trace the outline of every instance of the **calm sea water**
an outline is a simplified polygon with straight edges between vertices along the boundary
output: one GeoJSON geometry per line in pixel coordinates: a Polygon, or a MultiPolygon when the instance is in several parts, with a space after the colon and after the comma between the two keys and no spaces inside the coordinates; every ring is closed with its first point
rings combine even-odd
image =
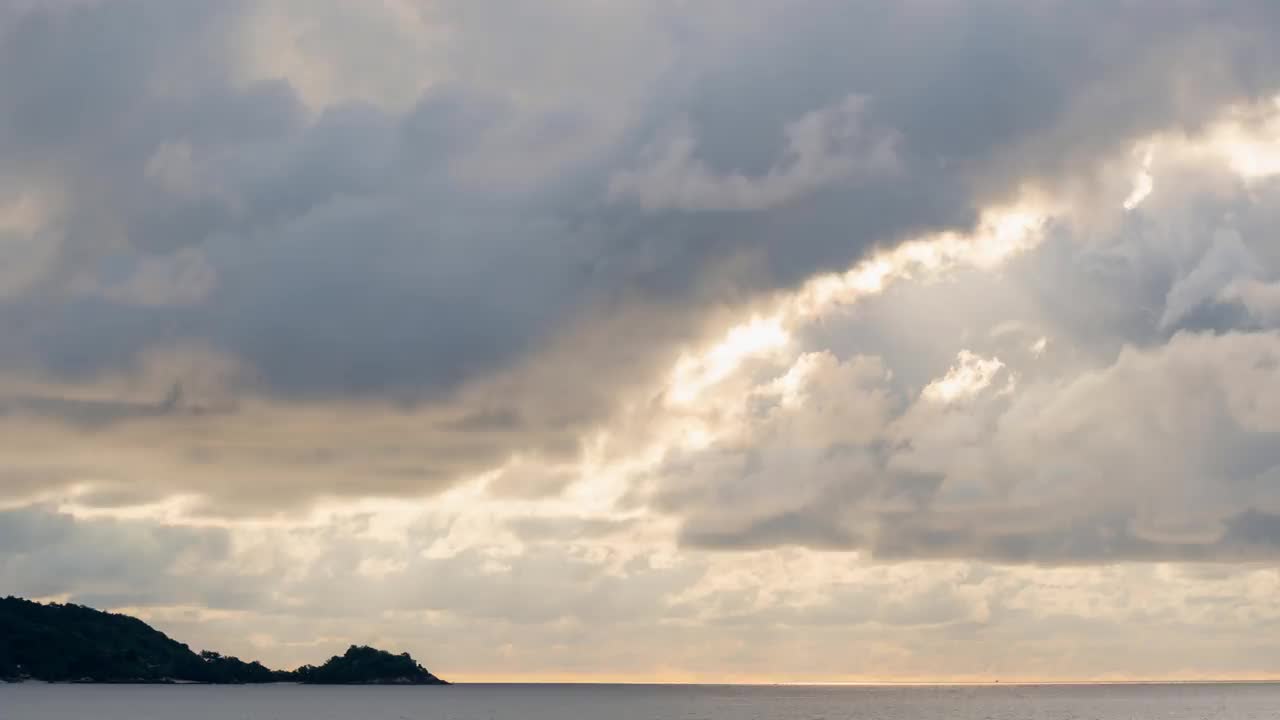
{"type": "Polygon", "coordinates": [[[879,687],[812,687],[541,685],[462,685],[446,687],[158,686],[90,686],[29,684],[0,686],[0,720],[658,720],[1125,720],[1146,719],[1177,720],[1274,720],[1280,717],[1280,685],[1163,685],[879,687]]]}

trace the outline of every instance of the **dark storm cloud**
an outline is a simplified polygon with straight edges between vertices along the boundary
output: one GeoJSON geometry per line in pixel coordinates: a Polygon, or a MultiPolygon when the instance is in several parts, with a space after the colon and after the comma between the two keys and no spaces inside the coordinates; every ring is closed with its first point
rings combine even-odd
{"type": "MultiPolygon", "coordinates": [[[[16,338],[42,365],[85,372],[126,362],[133,352],[164,339],[166,326],[213,340],[257,369],[269,392],[348,395],[448,388],[511,362],[556,333],[576,307],[624,289],[685,295],[729,255],[756,254],[765,267],[746,281],[758,291],[849,263],[869,245],[927,228],[964,225],[987,199],[1005,195],[1026,178],[1053,177],[1148,129],[1196,123],[1225,102],[1271,88],[1266,6],[1237,3],[1213,12],[1196,5],[1107,7],[986,3],[961,8],[930,4],[883,5],[818,2],[764,10],[777,24],[724,57],[698,58],[684,91],[657,92],[649,111],[651,127],[685,115],[694,129],[698,156],[714,173],[760,173],[775,161],[786,125],[856,94],[866,98],[867,122],[897,134],[905,173],[821,189],[745,218],[723,212],[659,213],[607,206],[606,198],[490,193],[449,182],[448,166],[517,113],[503,100],[453,87],[433,91],[403,117],[372,107],[334,107],[305,122],[286,84],[235,87],[225,52],[234,5],[212,10],[169,3],[109,2],[66,13],[29,13],[8,21],[4,145],[71,188],[70,237],[62,267],[95,257],[97,222],[118,223],[133,253],[146,254],[194,244],[204,249],[220,281],[204,304],[166,322],[133,307],[108,305],[90,322],[66,323],[84,307],[28,317],[24,324],[62,330],[16,338]],[[143,176],[164,143],[186,144],[196,196],[178,199],[143,176]],[[218,63],[189,78],[191,87],[161,95],[150,87],[173,66],[196,65],[196,50],[218,63]],[[109,328],[115,352],[90,349],[102,339],[91,328],[109,328]],[[589,219],[583,230],[565,221],[570,212],[589,219]],[[1191,61],[1185,47],[1215,50],[1191,61]]],[[[589,172],[601,189],[610,175],[640,160],[623,147],[589,172]]],[[[640,123],[636,143],[654,142],[640,123]]],[[[575,179],[557,176],[550,188],[575,179]]]]}

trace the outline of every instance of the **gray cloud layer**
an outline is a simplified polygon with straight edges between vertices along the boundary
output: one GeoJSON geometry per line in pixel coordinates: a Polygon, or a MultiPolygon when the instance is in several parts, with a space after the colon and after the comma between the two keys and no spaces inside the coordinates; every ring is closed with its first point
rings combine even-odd
{"type": "Polygon", "coordinates": [[[457,85],[431,89],[407,112],[349,103],[308,115],[287,80],[239,83],[233,45],[241,7],[223,3],[214,8],[121,0],[68,11],[31,11],[6,17],[3,134],[9,184],[37,179],[64,200],[52,227],[64,236],[58,256],[32,290],[0,307],[9,338],[0,357],[7,367],[37,367],[77,379],[129,364],[147,347],[194,335],[247,362],[263,392],[288,395],[432,397],[506,366],[556,338],[584,306],[619,298],[648,304],[674,293],[684,314],[706,301],[694,290],[730,258],[749,254],[760,264],[734,285],[755,292],[846,264],[872,242],[889,242],[915,229],[967,223],[977,207],[1030,178],[1054,178],[1147,129],[1193,125],[1226,101],[1256,95],[1273,86],[1269,5],[1240,3],[1212,12],[1192,3],[1115,9],[992,3],[965,9],[910,3],[889,11],[879,5],[814,2],[801,7],[749,4],[742,13],[769,19],[769,30],[747,32],[723,52],[704,57],[673,15],[655,31],[676,47],[687,81],[648,88],[646,118],[576,168],[539,179],[535,188],[498,191],[460,182],[458,166],[497,142],[562,143],[599,108],[575,106],[528,112],[500,92],[457,85]],[[626,191],[607,198],[644,160],[637,150],[676,117],[689,117],[698,172],[739,177],[743,198],[717,200],[716,186],[651,175],[665,193],[696,193],[632,207],[626,191]],[[109,294],[68,295],[71,286],[110,287],[129,280],[143,263],[194,246],[214,279],[204,297],[177,307],[140,306],[109,294]],[[872,157],[863,171],[846,170],[840,149],[819,136],[829,114],[854,95],[861,97],[856,129],[896,138],[896,172],[872,157]]]}
{"type": "MultiPolygon", "coordinates": [[[[740,305],[923,231],[971,226],[980,210],[1032,183],[1069,194],[1088,184],[1103,163],[1151,131],[1195,131],[1228,104],[1270,97],[1280,83],[1273,3],[1135,3],[1119,7],[1073,3],[712,3],[580,16],[584,9],[478,8],[469,3],[410,9],[460,35],[442,63],[405,82],[402,104],[358,95],[317,100],[315,74],[358,77],[349,59],[376,47],[336,52],[324,12],[302,48],[304,62],[272,66],[248,48],[255,5],[112,0],[54,5],[6,2],[0,15],[0,209],[37,218],[0,221],[3,242],[23,264],[0,275],[1,420],[11,429],[72,432],[87,445],[179,459],[139,481],[127,469],[41,466],[4,476],[11,495],[27,495],[36,476],[68,486],[90,476],[150,498],[181,491],[213,498],[210,512],[270,512],[325,495],[405,495],[437,490],[521,451],[557,459],[577,452],[581,438],[666,369],[680,347],[740,305]],[[332,423],[270,446],[243,427],[297,418],[287,412],[376,417],[349,435],[332,423]],[[521,9],[547,24],[534,48],[506,17],[521,9]],[[217,361],[152,364],[155,356],[193,346],[217,361]],[[618,42],[596,50],[580,18],[589,18],[618,42]],[[574,84],[559,80],[565,67],[554,46],[572,58],[574,84]]],[[[862,495],[877,486],[922,504],[946,473],[917,457],[911,472],[892,473],[893,448],[837,441],[806,463],[826,474],[812,503],[704,525],[698,493],[659,493],[658,505],[689,520],[687,538],[700,545],[876,546],[885,554],[974,554],[1005,559],[1096,560],[1116,555],[1162,557],[1179,528],[1143,527],[1135,498],[1081,519],[1085,540],[1065,526],[1040,539],[994,537],[982,524],[1006,517],[866,514],[862,495]]],[[[1147,347],[1182,330],[1264,323],[1267,294],[1231,280],[1266,282],[1264,251],[1225,243],[1172,284],[1169,265],[1108,279],[1109,258],[1062,280],[1052,259],[1032,269],[1063,333],[1072,329],[1106,374],[1149,362],[1156,374],[1194,351],[1212,372],[1229,372],[1237,341],[1258,354],[1259,338],[1194,339],[1114,357],[1125,343],[1147,347]],[[1154,302],[1164,314],[1154,326],[1141,315],[1154,302]]],[[[1272,516],[1241,498],[1185,532],[1222,538],[1224,556],[1266,551],[1272,516]]],[[[996,442],[1017,443],[1000,418],[1019,417],[1021,398],[964,422],[986,422],[996,442]]],[[[757,471],[732,459],[707,485],[748,488],[757,471]]],[[[905,428],[912,411],[898,406],[877,441],[923,442],[905,428]]],[[[922,383],[938,362],[885,357],[887,366],[922,383]]],[[[1228,413],[1201,444],[1262,441],[1228,432],[1240,419],[1228,413]]],[[[508,488],[514,496],[556,492],[544,476],[533,489],[508,488]]],[[[1069,380],[1044,380],[1046,389],[1085,393],[1069,380]]],[[[990,482],[1029,471],[993,466],[990,482]]],[[[1175,374],[1151,393],[1181,388],[1175,374]]],[[[956,347],[929,349],[949,361],[956,347]]]]}

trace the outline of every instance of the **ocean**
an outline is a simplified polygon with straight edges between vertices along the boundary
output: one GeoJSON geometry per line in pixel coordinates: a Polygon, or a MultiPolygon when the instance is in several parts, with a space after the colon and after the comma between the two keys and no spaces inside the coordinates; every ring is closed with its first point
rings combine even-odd
{"type": "Polygon", "coordinates": [[[0,720],[748,720],[1209,720],[1274,720],[1280,717],[1280,685],[1244,684],[913,686],[720,686],[698,685],[459,685],[444,687],[328,687],[285,685],[257,686],[197,686],[53,685],[28,683],[0,686],[0,720]]]}

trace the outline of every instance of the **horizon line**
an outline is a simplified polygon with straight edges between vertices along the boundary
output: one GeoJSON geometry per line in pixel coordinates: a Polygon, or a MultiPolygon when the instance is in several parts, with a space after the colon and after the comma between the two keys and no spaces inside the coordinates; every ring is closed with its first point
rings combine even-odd
{"type": "Polygon", "coordinates": [[[1280,676],[1269,677],[1168,679],[1152,678],[1130,679],[1076,679],[1044,680],[1039,679],[949,680],[793,680],[789,681],[751,680],[642,680],[608,679],[602,680],[580,679],[450,679],[450,685],[610,685],[651,686],[668,685],[746,687],[900,687],[904,686],[927,687],[1043,686],[1124,685],[1257,685],[1280,684],[1280,676]]]}

